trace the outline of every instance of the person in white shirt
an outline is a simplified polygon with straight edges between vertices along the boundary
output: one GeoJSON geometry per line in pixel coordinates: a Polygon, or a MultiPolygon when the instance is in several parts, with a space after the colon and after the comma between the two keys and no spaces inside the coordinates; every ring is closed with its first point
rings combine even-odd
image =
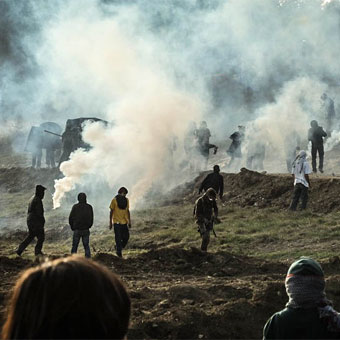
{"type": "Polygon", "coordinates": [[[305,151],[301,150],[295,160],[292,167],[292,173],[294,180],[294,192],[292,201],[290,205],[289,209],[295,211],[297,207],[298,203],[301,197],[301,210],[306,209],[308,198],[308,190],[311,186],[310,182],[309,175],[312,171],[306,159],[307,155],[305,151]]]}

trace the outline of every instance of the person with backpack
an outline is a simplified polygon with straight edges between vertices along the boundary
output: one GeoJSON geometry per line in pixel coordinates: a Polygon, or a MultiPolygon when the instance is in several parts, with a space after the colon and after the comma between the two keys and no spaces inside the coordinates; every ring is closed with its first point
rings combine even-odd
{"type": "Polygon", "coordinates": [[[206,252],[208,245],[210,241],[210,233],[213,229],[214,219],[218,219],[218,208],[216,202],[216,191],[212,188],[210,188],[196,201],[194,209],[194,214],[196,221],[197,226],[198,224],[198,230],[202,238],[201,250],[206,252]]]}
{"type": "Polygon", "coordinates": [[[112,224],[114,228],[116,247],[116,252],[117,256],[122,258],[122,249],[124,249],[128,242],[129,238],[129,228],[131,228],[131,220],[129,208],[129,201],[126,196],[128,191],[125,187],[121,187],[118,191],[118,195],[113,198],[110,205],[110,216],[109,229],[112,230],[112,224]]]}
{"type": "Polygon", "coordinates": [[[73,206],[71,212],[69,216],[69,222],[70,226],[73,231],[73,239],[71,252],[72,254],[77,253],[78,246],[81,238],[84,248],[86,257],[90,259],[91,255],[89,244],[90,230],[93,224],[93,209],[91,205],[87,203],[87,198],[85,193],[78,193],[78,203],[73,206]]]}

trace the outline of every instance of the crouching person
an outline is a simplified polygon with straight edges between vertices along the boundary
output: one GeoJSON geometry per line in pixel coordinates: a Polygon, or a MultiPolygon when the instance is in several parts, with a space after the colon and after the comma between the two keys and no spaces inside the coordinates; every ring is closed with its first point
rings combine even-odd
{"type": "Polygon", "coordinates": [[[85,193],[78,193],[78,203],[73,206],[71,212],[69,216],[69,223],[73,232],[73,237],[71,253],[77,253],[78,246],[81,238],[84,248],[86,257],[89,258],[91,257],[90,247],[89,245],[90,229],[93,224],[93,209],[91,205],[87,203],[87,198],[85,193]]]}
{"type": "Polygon", "coordinates": [[[289,298],[286,308],[281,311],[274,314],[267,322],[263,331],[263,339],[339,339],[340,335],[340,315],[333,309],[330,301],[326,298],[325,289],[325,280],[323,271],[319,263],[309,258],[301,258],[293,263],[289,269],[285,281],[286,292],[289,298]]]}
{"type": "Polygon", "coordinates": [[[130,299],[124,284],[117,276],[105,267],[93,261],[75,256],[68,257],[46,262],[34,268],[27,269],[17,280],[7,307],[6,320],[2,328],[1,339],[126,339],[130,316],[130,299]]]}
{"type": "Polygon", "coordinates": [[[213,188],[209,188],[204,195],[199,198],[195,203],[194,214],[199,231],[202,238],[201,249],[203,251],[207,251],[207,248],[210,241],[210,233],[213,229],[214,218],[217,219],[218,215],[218,210],[216,202],[216,192],[213,188]]]}

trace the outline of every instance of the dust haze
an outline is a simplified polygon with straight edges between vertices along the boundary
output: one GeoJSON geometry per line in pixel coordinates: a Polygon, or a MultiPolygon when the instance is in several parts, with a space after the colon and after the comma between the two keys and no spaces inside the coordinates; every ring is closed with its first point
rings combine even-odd
{"type": "Polygon", "coordinates": [[[336,115],[332,136],[327,142],[326,149],[331,149],[339,140],[339,106],[338,83],[340,67],[338,62],[340,1],[207,0],[165,1],[81,1],[7,1],[1,1],[1,9],[6,15],[2,17],[1,84],[0,98],[2,134],[12,134],[11,126],[26,132],[33,125],[50,120],[64,126],[67,118],[96,117],[109,121],[109,128],[96,123],[84,127],[83,139],[93,147],[89,152],[79,149],[60,167],[65,177],[55,183],[54,206],[58,207],[67,193],[75,189],[85,188],[102,183],[98,196],[113,195],[121,185],[128,186],[133,203],[137,204],[149,189],[167,190],[195,175],[189,171],[183,142],[188,125],[193,121],[206,120],[212,133],[211,141],[220,147],[214,161],[226,164],[225,171],[239,171],[228,167],[228,157],[225,151],[230,141],[228,137],[241,124],[246,126],[246,139],[243,145],[240,167],[245,165],[248,152],[257,139],[266,145],[265,169],[272,172],[286,172],[284,142],[290,132],[297,131],[307,149],[306,137],[310,120],[315,119],[323,126],[327,124],[320,97],[324,93],[334,100],[336,115]]]}

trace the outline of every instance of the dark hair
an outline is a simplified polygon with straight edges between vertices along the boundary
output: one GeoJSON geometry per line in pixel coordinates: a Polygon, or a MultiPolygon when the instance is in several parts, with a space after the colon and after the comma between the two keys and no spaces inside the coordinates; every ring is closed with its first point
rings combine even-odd
{"type": "Polygon", "coordinates": [[[206,192],[206,193],[208,197],[216,199],[216,192],[213,188],[209,188],[206,192]]]}
{"type": "Polygon", "coordinates": [[[125,194],[123,193],[127,194],[128,192],[127,188],[123,187],[122,187],[118,190],[118,194],[125,194]]]}
{"type": "Polygon", "coordinates": [[[94,339],[123,339],[127,332],[130,315],[130,299],[123,284],[117,276],[103,266],[93,261],[75,256],[68,257],[47,262],[34,268],[28,269],[21,275],[16,284],[8,305],[7,318],[2,331],[2,339],[94,339]]]}

